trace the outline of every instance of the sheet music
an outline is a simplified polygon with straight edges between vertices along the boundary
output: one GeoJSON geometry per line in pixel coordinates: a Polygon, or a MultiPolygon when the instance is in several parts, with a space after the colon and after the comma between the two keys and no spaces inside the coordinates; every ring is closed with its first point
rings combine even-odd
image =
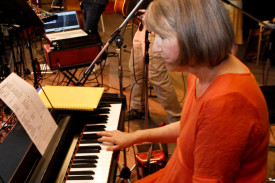
{"type": "Polygon", "coordinates": [[[34,87],[32,86],[14,73],[11,73],[0,85],[0,97],[10,109],[14,112],[18,119],[41,154],[43,155],[53,135],[57,128],[56,124],[50,113],[40,98],[34,87]]]}

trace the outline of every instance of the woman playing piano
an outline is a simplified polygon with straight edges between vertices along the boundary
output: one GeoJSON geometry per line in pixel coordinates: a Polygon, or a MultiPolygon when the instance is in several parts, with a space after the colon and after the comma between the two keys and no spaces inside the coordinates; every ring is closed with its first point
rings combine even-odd
{"type": "Polygon", "coordinates": [[[189,72],[187,92],[180,121],[161,127],[153,129],[139,130],[132,133],[126,133],[118,131],[109,131],[97,133],[102,136],[98,141],[114,143],[108,150],[117,150],[125,148],[137,143],[146,141],[166,143],[177,142],[177,146],[172,156],[165,167],[157,172],[142,179],[137,182],[153,182],[162,183],[180,182],[189,183],[193,182],[214,183],[230,182],[247,183],[257,183],[265,181],[266,162],[269,136],[268,127],[268,112],[264,97],[253,75],[245,65],[230,53],[234,40],[234,34],[231,23],[223,3],[219,0],[154,0],[149,6],[145,15],[145,25],[148,30],[155,32],[156,36],[152,51],[161,53],[166,63],[168,70],[172,71],[189,72]]]}

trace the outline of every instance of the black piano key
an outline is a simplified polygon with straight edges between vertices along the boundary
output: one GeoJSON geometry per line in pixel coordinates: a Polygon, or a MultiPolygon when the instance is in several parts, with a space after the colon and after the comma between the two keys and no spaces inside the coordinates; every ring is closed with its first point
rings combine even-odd
{"type": "Polygon", "coordinates": [[[83,134],[82,139],[94,139],[96,140],[102,137],[94,133],[92,134],[83,134]]]}
{"type": "Polygon", "coordinates": [[[106,123],[109,117],[106,115],[98,115],[94,116],[92,118],[86,119],[85,120],[85,121],[87,124],[92,123],[106,123]]]}
{"type": "Polygon", "coordinates": [[[69,175],[93,175],[96,173],[93,171],[71,171],[70,170],[69,175]]]}
{"type": "Polygon", "coordinates": [[[78,160],[79,159],[76,159],[72,162],[77,163],[97,163],[97,160],[95,159],[91,160],[87,160],[83,159],[82,161],[82,159],[78,160]]]}
{"type": "Polygon", "coordinates": [[[68,175],[67,180],[92,180],[95,179],[91,176],[69,176],[68,175]]]}
{"type": "Polygon", "coordinates": [[[98,152],[102,149],[101,148],[100,146],[80,146],[77,151],[77,153],[100,153],[98,152]]]}
{"type": "Polygon", "coordinates": [[[96,149],[101,150],[101,147],[96,145],[91,145],[93,146],[79,146],[78,150],[81,149],[96,149]]]}
{"type": "Polygon", "coordinates": [[[86,144],[99,143],[103,143],[101,142],[100,142],[96,139],[83,139],[79,142],[82,144],[86,144]]]}
{"type": "Polygon", "coordinates": [[[93,111],[87,111],[83,112],[85,118],[90,119],[88,118],[93,119],[89,117],[96,117],[105,115],[110,113],[110,108],[98,108],[93,111]]]}
{"type": "Polygon", "coordinates": [[[99,150],[97,149],[81,149],[76,152],[78,153],[99,153],[99,150]]]}
{"type": "Polygon", "coordinates": [[[108,119],[95,120],[93,119],[94,120],[88,119],[83,119],[80,121],[84,124],[95,124],[100,123],[107,124],[108,119]]]}
{"type": "Polygon", "coordinates": [[[111,107],[112,106],[108,103],[100,103],[97,108],[107,107],[111,107]]]}
{"type": "Polygon", "coordinates": [[[89,117],[92,116],[98,116],[100,113],[100,115],[105,114],[109,114],[110,113],[110,109],[108,108],[97,108],[99,109],[95,109],[94,111],[89,111],[88,115],[89,117]]]}
{"type": "Polygon", "coordinates": [[[106,127],[105,125],[95,125],[93,126],[85,126],[85,127],[84,131],[87,132],[100,131],[104,131],[106,127]]]}
{"type": "Polygon", "coordinates": [[[80,142],[82,144],[97,143],[101,143],[103,142],[99,142],[98,139],[102,137],[100,136],[99,136],[94,133],[92,134],[83,134],[82,138],[80,142]]]}
{"type": "Polygon", "coordinates": [[[74,164],[73,162],[72,167],[73,168],[95,168],[96,166],[96,164],[94,163],[88,163],[74,164]]]}
{"type": "Polygon", "coordinates": [[[95,155],[90,155],[86,156],[75,156],[74,158],[75,160],[79,159],[83,159],[92,160],[100,158],[99,157],[95,155]]]}
{"type": "Polygon", "coordinates": [[[109,114],[110,112],[110,108],[99,108],[94,111],[101,113],[99,114],[109,114]]]}

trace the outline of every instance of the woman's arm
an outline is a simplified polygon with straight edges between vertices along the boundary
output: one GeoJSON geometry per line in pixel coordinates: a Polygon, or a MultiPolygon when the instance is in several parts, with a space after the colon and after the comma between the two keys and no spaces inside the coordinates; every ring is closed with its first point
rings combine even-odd
{"type": "Polygon", "coordinates": [[[180,123],[179,121],[174,123],[161,127],[143,130],[139,130],[135,132],[129,133],[122,132],[117,130],[113,131],[107,131],[99,132],[96,134],[102,136],[102,138],[98,139],[98,141],[103,142],[109,142],[115,145],[110,146],[107,150],[113,151],[123,149],[133,145],[134,144],[147,141],[149,142],[153,142],[166,143],[176,142],[177,137],[179,136],[180,127],[180,123]]]}

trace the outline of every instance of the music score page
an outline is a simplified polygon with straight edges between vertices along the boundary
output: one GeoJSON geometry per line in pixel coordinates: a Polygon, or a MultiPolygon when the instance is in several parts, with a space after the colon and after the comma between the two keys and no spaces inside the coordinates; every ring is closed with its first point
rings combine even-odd
{"type": "Polygon", "coordinates": [[[42,155],[43,155],[49,143],[57,128],[57,125],[54,120],[52,116],[40,98],[35,88],[14,73],[11,73],[5,80],[0,83],[0,97],[5,103],[14,113],[37,148],[42,155]]]}

